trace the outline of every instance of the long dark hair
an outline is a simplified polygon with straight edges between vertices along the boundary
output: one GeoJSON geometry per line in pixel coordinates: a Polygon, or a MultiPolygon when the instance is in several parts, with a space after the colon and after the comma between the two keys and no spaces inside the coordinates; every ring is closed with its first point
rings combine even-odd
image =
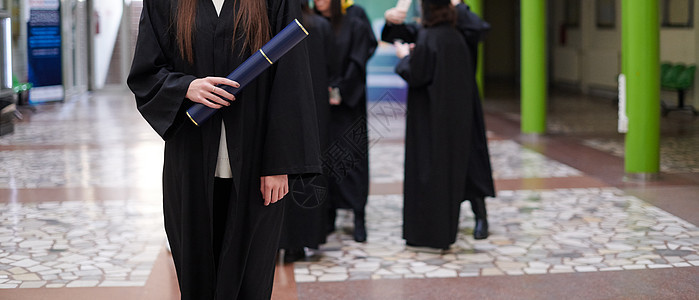
{"type": "Polygon", "coordinates": [[[442,24],[448,24],[453,27],[456,23],[457,19],[457,14],[455,9],[452,4],[433,4],[428,1],[422,1],[422,23],[424,27],[431,27],[436,26],[442,24]]]}
{"type": "MultiPolygon", "coordinates": [[[[252,52],[256,51],[264,45],[269,40],[270,30],[270,26],[267,12],[266,1],[262,0],[234,0],[239,3],[234,26],[234,33],[240,27],[244,30],[243,45],[243,49],[248,48],[252,52]]],[[[193,63],[193,34],[196,24],[195,20],[197,0],[179,0],[177,9],[176,24],[176,35],[177,43],[181,53],[181,57],[191,63],[193,63]]],[[[232,44],[235,45],[236,39],[234,36],[232,44]]]]}
{"type": "MultiPolygon", "coordinates": [[[[341,0],[331,0],[330,8],[330,12],[331,14],[329,18],[331,24],[333,28],[336,32],[338,31],[342,23],[343,16],[342,9],[342,5],[341,0]]],[[[322,15],[323,14],[314,7],[314,11],[318,14],[322,15]]]]}

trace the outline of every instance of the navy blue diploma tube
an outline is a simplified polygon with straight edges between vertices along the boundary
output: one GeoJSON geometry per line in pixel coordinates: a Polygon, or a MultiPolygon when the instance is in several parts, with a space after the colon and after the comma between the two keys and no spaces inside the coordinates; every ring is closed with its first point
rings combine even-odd
{"type": "MultiPolygon", "coordinates": [[[[295,19],[260,49],[248,58],[231,73],[226,77],[241,84],[239,88],[235,88],[226,85],[218,86],[234,95],[248,84],[305,38],[308,36],[308,33],[298,20],[295,19]]],[[[186,113],[192,122],[198,126],[214,114],[218,110],[199,103],[197,103],[188,109],[186,113]]]]}

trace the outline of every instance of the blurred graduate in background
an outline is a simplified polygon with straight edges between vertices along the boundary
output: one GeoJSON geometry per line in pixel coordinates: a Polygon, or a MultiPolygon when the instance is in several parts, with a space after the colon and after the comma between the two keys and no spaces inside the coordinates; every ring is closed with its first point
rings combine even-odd
{"type": "MultiPolygon", "coordinates": [[[[286,208],[279,249],[284,249],[284,262],[291,262],[306,258],[305,248],[318,249],[319,245],[325,243],[327,231],[326,227],[329,204],[323,195],[313,195],[314,188],[327,189],[327,173],[314,178],[299,178],[295,180],[302,180],[306,182],[292,182],[295,188],[297,184],[306,184],[312,186],[304,190],[310,193],[305,195],[296,195],[289,201],[285,201],[286,208]],[[304,202],[306,197],[314,198],[313,201],[304,202]]],[[[316,106],[321,154],[328,148],[330,111],[330,101],[329,96],[330,82],[335,80],[337,72],[337,64],[332,60],[335,49],[335,43],[333,30],[329,21],[313,12],[310,8],[308,0],[297,0],[302,9],[302,17],[301,22],[310,34],[305,41],[308,51],[313,90],[316,106]]]]}
{"type": "Polygon", "coordinates": [[[408,246],[447,249],[455,242],[458,230],[461,201],[470,200],[475,217],[474,239],[485,239],[488,235],[487,213],[484,200],[486,196],[495,196],[481,105],[475,78],[477,44],[489,27],[463,4],[454,5],[448,0],[426,0],[421,3],[422,18],[421,24],[404,24],[405,12],[393,8],[386,12],[387,24],[382,33],[382,40],[396,43],[397,54],[401,59],[395,70],[409,84],[408,101],[404,193],[404,221],[403,234],[408,246]]]}
{"type": "Polygon", "coordinates": [[[377,42],[367,15],[361,7],[354,5],[352,0],[314,0],[316,12],[330,21],[335,35],[336,42],[332,58],[338,63],[339,71],[337,78],[330,83],[333,88],[331,95],[330,122],[329,130],[330,138],[328,148],[324,149],[324,165],[329,175],[329,188],[330,214],[328,220],[328,232],[334,231],[336,209],[352,209],[354,213],[354,239],[359,242],[366,242],[365,211],[369,186],[368,143],[366,111],[367,91],[366,85],[367,63],[377,47],[377,42]]]}

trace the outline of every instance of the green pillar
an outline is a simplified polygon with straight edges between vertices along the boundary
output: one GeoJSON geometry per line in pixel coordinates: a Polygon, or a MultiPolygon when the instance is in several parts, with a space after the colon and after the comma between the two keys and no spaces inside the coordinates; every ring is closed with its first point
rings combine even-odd
{"type": "Polygon", "coordinates": [[[546,27],[546,0],[521,0],[521,122],[521,132],[527,134],[543,134],[546,129],[547,72],[546,27]]]}
{"type": "Polygon", "coordinates": [[[628,49],[629,45],[628,38],[628,34],[630,27],[628,20],[631,9],[625,9],[631,4],[626,0],[622,0],[621,7],[622,5],[621,14],[621,28],[622,32],[621,37],[621,49],[622,53],[621,58],[621,71],[624,75],[628,74],[628,68],[629,64],[627,60],[628,56],[628,49]]]}
{"type": "MultiPolygon", "coordinates": [[[[480,94],[482,100],[484,96],[484,54],[483,43],[481,42],[478,47],[478,53],[476,71],[476,79],[480,94]]],[[[481,17],[483,17],[483,0],[464,0],[470,7],[472,12],[476,14],[481,17]]]]}
{"type": "Polygon", "coordinates": [[[659,172],[660,105],[659,52],[659,25],[658,0],[623,0],[622,5],[623,16],[622,35],[622,52],[622,61],[627,83],[627,113],[629,120],[628,132],[626,136],[625,153],[625,170],[628,175],[636,176],[653,175],[659,172]]]}

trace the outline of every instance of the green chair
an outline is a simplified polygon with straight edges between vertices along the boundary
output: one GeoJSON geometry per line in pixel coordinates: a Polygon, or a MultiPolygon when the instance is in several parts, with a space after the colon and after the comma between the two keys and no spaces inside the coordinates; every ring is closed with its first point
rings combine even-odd
{"type": "Polygon", "coordinates": [[[665,77],[667,73],[670,69],[672,66],[672,64],[666,62],[661,64],[661,69],[660,67],[661,72],[660,75],[661,79],[665,77]]]}
{"type": "MultiPolygon", "coordinates": [[[[671,111],[680,111],[684,110],[692,112],[696,117],[698,113],[692,105],[685,105],[685,92],[693,86],[696,67],[697,66],[693,65],[686,67],[682,65],[675,65],[670,68],[665,75],[661,77],[661,85],[663,89],[677,91],[678,95],[678,105],[674,106],[669,106],[664,103],[664,101],[661,101],[662,115],[665,116],[671,111]]],[[[662,73],[662,66],[661,71],[662,73]]]]}
{"type": "Polygon", "coordinates": [[[33,83],[23,83],[19,82],[19,81],[15,75],[12,76],[13,82],[13,90],[16,95],[17,93],[18,99],[18,105],[24,105],[28,104],[27,94],[29,90],[33,87],[33,83]]]}
{"type": "Polygon", "coordinates": [[[676,83],[677,77],[687,68],[682,64],[675,64],[677,65],[672,65],[663,73],[661,67],[661,86],[666,89],[674,90],[674,87],[676,83]]]}

